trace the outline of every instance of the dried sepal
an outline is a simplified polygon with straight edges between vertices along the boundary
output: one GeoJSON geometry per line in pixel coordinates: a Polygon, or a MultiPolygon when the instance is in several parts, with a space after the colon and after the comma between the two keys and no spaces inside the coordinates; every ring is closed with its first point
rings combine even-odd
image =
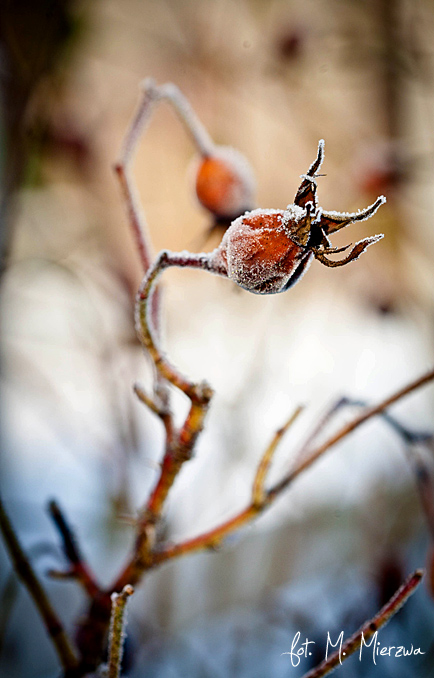
{"type": "Polygon", "coordinates": [[[384,196],[380,196],[374,203],[366,208],[355,213],[342,213],[331,211],[322,211],[321,220],[321,226],[325,234],[332,234],[352,223],[366,220],[373,216],[381,205],[386,202],[386,198],[384,196]]]}
{"type": "Polygon", "coordinates": [[[332,260],[327,258],[326,254],[333,254],[339,252],[345,251],[349,246],[341,248],[331,248],[325,251],[319,250],[314,251],[314,257],[327,267],[337,267],[345,265],[359,258],[362,253],[371,245],[377,242],[383,238],[383,234],[379,234],[379,235],[368,237],[356,243],[356,244],[348,255],[344,259],[338,260],[332,260]]]}
{"type": "Polygon", "coordinates": [[[300,175],[303,180],[298,190],[294,200],[294,204],[304,207],[310,202],[316,207],[317,205],[317,200],[316,195],[317,185],[315,179],[324,159],[324,140],[319,140],[317,156],[315,160],[311,165],[305,175],[300,175]]]}

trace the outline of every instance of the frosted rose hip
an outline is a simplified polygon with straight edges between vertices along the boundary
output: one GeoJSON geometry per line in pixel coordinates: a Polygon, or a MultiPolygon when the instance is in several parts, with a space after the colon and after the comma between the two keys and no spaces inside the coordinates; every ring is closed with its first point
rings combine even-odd
{"type": "Polygon", "coordinates": [[[323,159],[324,142],[320,141],[316,159],[304,176],[293,203],[287,206],[286,210],[258,209],[237,218],[228,229],[220,245],[211,256],[215,267],[224,271],[229,278],[248,291],[259,294],[271,294],[285,291],[300,279],[314,257],[328,267],[341,266],[357,259],[366,248],[384,236],[378,235],[366,238],[356,243],[347,256],[340,260],[329,259],[326,255],[347,250],[350,246],[337,249],[332,247],[327,236],[354,222],[366,220],[373,215],[385,199],[382,195],[370,207],[355,213],[327,212],[318,207],[316,195],[316,177],[323,159]]]}
{"type": "MultiPolygon", "coordinates": [[[[227,267],[228,277],[245,289],[261,294],[274,293],[284,290],[297,269],[301,266],[300,274],[305,271],[313,256],[312,253],[294,243],[289,236],[289,213],[282,210],[258,210],[247,213],[234,221],[224,236],[220,248],[220,254],[227,267]]],[[[294,222],[304,211],[300,209],[291,214],[294,222]]]]}

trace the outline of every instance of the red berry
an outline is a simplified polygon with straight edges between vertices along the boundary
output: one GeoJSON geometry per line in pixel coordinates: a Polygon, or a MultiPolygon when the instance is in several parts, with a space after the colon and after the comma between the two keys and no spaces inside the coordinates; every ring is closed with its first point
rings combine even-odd
{"type": "Polygon", "coordinates": [[[196,176],[196,192],[200,203],[217,217],[222,218],[233,219],[252,207],[254,203],[254,196],[255,184],[252,171],[245,157],[234,149],[226,147],[217,147],[213,155],[205,156],[201,159],[196,176]]]}
{"type": "Polygon", "coordinates": [[[226,268],[228,277],[245,289],[260,294],[280,293],[290,286],[293,276],[297,271],[297,280],[307,268],[313,256],[309,250],[296,244],[290,237],[291,230],[305,214],[305,210],[292,204],[287,210],[266,210],[258,209],[247,213],[235,220],[227,231],[217,252],[219,257],[226,268]]]}

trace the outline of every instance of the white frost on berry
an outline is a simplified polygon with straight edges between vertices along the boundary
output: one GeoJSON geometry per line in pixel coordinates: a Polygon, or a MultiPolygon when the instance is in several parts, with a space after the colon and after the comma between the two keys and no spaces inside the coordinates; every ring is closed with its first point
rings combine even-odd
{"type": "Polygon", "coordinates": [[[282,226],[289,237],[290,237],[291,233],[289,228],[288,230],[288,225],[292,222],[293,224],[297,223],[303,219],[306,215],[306,209],[300,206],[293,204],[288,204],[283,214],[282,221],[282,226]]]}
{"type": "MultiPolygon", "coordinates": [[[[228,277],[246,290],[262,294],[272,294],[282,291],[301,260],[306,253],[288,238],[288,249],[277,256],[273,244],[273,239],[278,231],[283,232],[288,236],[287,226],[288,222],[285,223],[285,211],[276,209],[256,209],[241,216],[234,220],[222,239],[221,245],[216,252],[216,261],[225,261],[228,277]],[[250,221],[262,217],[264,221],[260,228],[252,228],[250,221]],[[282,261],[291,250],[293,254],[291,261],[282,266],[282,261]],[[272,222],[269,217],[275,218],[272,222]]],[[[299,210],[303,212],[301,208],[296,207],[295,217],[300,218],[299,210]]]]}
{"type": "Polygon", "coordinates": [[[357,210],[357,211],[352,213],[346,212],[331,211],[329,210],[323,212],[324,216],[334,218],[341,220],[350,219],[356,221],[362,221],[366,220],[370,218],[376,213],[380,206],[386,202],[386,196],[381,195],[372,205],[366,208],[357,210]]]}

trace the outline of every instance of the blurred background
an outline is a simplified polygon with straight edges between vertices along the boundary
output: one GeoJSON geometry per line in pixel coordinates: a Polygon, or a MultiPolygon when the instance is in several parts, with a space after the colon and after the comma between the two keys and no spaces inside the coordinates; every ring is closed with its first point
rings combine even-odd
{"type": "MultiPolygon", "coordinates": [[[[319,138],[325,138],[325,159],[318,191],[320,205],[329,210],[355,211],[385,193],[388,202],[371,221],[353,225],[332,240],[338,246],[383,231],[386,237],[354,264],[332,271],[315,262],[302,282],[286,294],[261,298],[202,272],[170,271],[164,276],[165,344],[174,364],[195,379],[207,379],[217,391],[195,459],[185,466],[170,497],[165,528],[170,539],[194,536],[241,509],[249,499],[254,470],[270,437],[300,402],[307,408],[282,444],[271,476],[275,479],[289,468],[297,447],[327,407],[342,395],[375,402],[424,372],[433,362],[434,308],[434,52],[434,5],[427,0],[242,0],[232,3],[225,0],[99,0],[89,3],[64,0],[2,2],[0,31],[1,229],[2,270],[1,289],[1,492],[12,521],[67,628],[72,630],[86,603],[78,585],[48,579],[46,571],[64,565],[58,539],[46,513],[48,499],[57,498],[77,531],[85,555],[101,582],[109,585],[125,561],[135,535],[130,523],[155,481],[163,440],[162,426],[133,396],[133,382],[150,383],[150,372],[133,330],[133,301],[142,273],[113,170],[145,76],[179,85],[216,142],[234,146],[247,156],[256,174],[258,206],[281,208],[292,202],[302,174],[314,160],[319,138]]],[[[267,514],[216,553],[190,556],[152,573],[130,602],[127,656],[130,677],[299,676],[323,658],[326,636],[352,632],[384,603],[412,569],[424,565],[430,540],[409,460],[408,446],[383,420],[368,423],[304,474],[267,514]],[[294,668],[286,655],[296,631],[316,642],[314,655],[294,668]]],[[[168,104],[160,104],[142,140],[134,169],[154,248],[212,250],[223,236],[195,198],[191,174],[196,150],[168,104]]],[[[0,675],[57,677],[58,663],[31,601],[17,579],[0,544],[0,675]]],[[[382,645],[414,645],[427,653],[418,657],[351,660],[340,670],[342,676],[433,676],[434,603],[424,585],[379,637],[382,645]]],[[[433,389],[428,388],[397,404],[392,413],[412,431],[433,430],[433,389]]],[[[348,408],[338,415],[335,426],[356,413],[348,408]]],[[[180,396],[175,401],[181,417],[186,405],[180,396]]]]}

